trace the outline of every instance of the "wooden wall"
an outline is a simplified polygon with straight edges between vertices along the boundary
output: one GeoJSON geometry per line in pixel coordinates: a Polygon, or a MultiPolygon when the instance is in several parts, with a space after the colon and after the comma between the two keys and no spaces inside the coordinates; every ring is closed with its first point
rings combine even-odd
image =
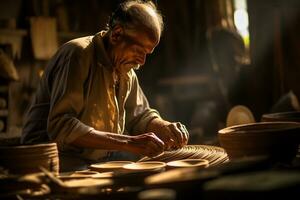
{"type": "MultiPolygon", "coordinates": [[[[199,119],[205,120],[194,121],[194,124],[209,123],[210,119],[216,120],[200,114],[203,110],[213,115],[222,114],[222,121],[228,110],[216,108],[209,109],[214,103],[219,101],[218,97],[213,95],[216,89],[216,80],[213,73],[212,64],[207,45],[207,30],[217,26],[222,26],[230,29],[234,29],[232,18],[233,13],[232,0],[175,0],[171,1],[163,0],[157,0],[156,2],[164,17],[165,29],[160,43],[152,55],[150,55],[144,67],[137,72],[142,86],[151,103],[155,108],[160,106],[163,115],[173,120],[183,121],[190,124],[192,120],[199,119]],[[165,103],[159,103],[161,95],[165,96],[165,103]],[[172,81],[165,80],[173,77],[172,81]],[[164,85],[160,83],[171,83],[171,84],[164,85]],[[169,110],[165,109],[169,106],[169,110]]],[[[277,99],[290,89],[299,90],[298,77],[300,71],[299,54],[299,4],[297,0],[284,1],[276,0],[248,0],[250,23],[250,38],[251,66],[242,69],[239,75],[241,82],[236,83],[240,91],[238,99],[235,103],[246,104],[254,113],[258,121],[262,113],[268,112],[277,99]]],[[[68,40],[78,36],[93,34],[104,28],[110,14],[122,0],[108,0],[104,1],[94,0],[15,0],[20,4],[0,4],[0,11],[11,10],[11,12],[0,12],[7,17],[15,17],[17,29],[29,31],[29,16],[50,16],[56,18],[60,45],[68,40]]],[[[14,88],[15,110],[12,118],[14,125],[22,126],[22,118],[37,85],[39,72],[46,66],[47,60],[35,60],[33,54],[29,32],[23,39],[23,44],[21,58],[14,60],[20,75],[20,81],[13,84],[14,88]]],[[[214,123],[214,131],[220,127],[214,123]]],[[[4,17],[0,15],[0,20],[4,17]]]]}
{"type": "Polygon", "coordinates": [[[254,111],[258,119],[264,112],[270,112],[271,107],[278,101],[280,97],[292,89],[299,92],[300,64],[299,59],[300,53],[299,46],[300,30],[299,26],[300,14],[300,6],[299,1],[293,0],[288,1],[272,0],[261,1],[257,0],[252,0],[248,1],[250,22],[251,59],[252,63],[251,78],[248,84],[249,95],[248,103],[254,111]]]}

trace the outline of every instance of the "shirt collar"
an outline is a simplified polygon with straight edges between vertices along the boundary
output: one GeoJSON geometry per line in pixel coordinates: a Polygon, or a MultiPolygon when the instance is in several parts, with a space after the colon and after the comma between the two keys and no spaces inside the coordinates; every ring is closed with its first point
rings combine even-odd
{"type": "Polygon", "coordinates": [[[97,63],[99,63],[107,68],[111,70],[113,70],[113,66],[111,61],[108,55],[104,46],[103,39],[103,38],[106,33],[106,31],[100,31],[94,35],[93,40],[95,44],[95,51],[96,55],[97,63]]]}

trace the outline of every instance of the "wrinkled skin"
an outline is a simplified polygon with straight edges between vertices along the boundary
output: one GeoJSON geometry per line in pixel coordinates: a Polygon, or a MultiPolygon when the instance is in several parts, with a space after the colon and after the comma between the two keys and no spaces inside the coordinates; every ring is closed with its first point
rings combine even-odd
{"type": "MultiPolygon", "coordinates": [[[[94,131],[75,140],[74,144],[78,146],[92,148],[98,148],[101,146],[102,149],[111,150],[118,150],[130,152],[151,157],[155,156],[166,150],[180,148],[188,143],[189,134],[184,125],[178,122],[176,123],[171,123],[160,118],[156,118],[149,122],[146,132],[135,136],[121,135],[113,133],[103,132],[94,130],[94,131]]],[[[138,30],[127,29],[120,25],[116,25],[112,30],[107,33],[104,39],[109,57],[110,56],[112,63],[115,68],[116,74],[120,75],[145,64],[147,55],[152,53],[157,45],[158,45],[160,36],[157,31],[151,33],[141,28],[138,30]]]]}
{"type": "Polygon", "coordinates": [[[120,25],[116,25],[109,35],[110,47],[108,47],[109,54],[114,66],[116,66],[116,70],[120,73],[126,73],[132,69],[144,65],[146,60],[146,56],[152,53],[159,42],[159,35],[153,35],[144,30],[137,30],[127,29],[120,25]]]}

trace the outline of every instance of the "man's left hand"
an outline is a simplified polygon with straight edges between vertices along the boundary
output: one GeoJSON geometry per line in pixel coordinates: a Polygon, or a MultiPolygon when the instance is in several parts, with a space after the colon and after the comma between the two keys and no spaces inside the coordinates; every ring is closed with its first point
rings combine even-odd
{"type": "Polygon", "coordinates": [[[181,148],[188,143],[189,134],[185,126],[179,122],[175,122],[177,123],[171,123],[168,125],[163,126],[161,130],[159,132],[155,133],[165,142],[166,146],[166,150],[175,149],[181,148]]]}
{"type": "Polygon", "coordinates": [[[152,132],[153,131],[165,144],[165,150],[168,150],[181,148],[188,143],[189,135],[189,134],[185,126],[179,122],[168,122],[160,119],[156,119],[150,122],[150,127],[152,132]]]}

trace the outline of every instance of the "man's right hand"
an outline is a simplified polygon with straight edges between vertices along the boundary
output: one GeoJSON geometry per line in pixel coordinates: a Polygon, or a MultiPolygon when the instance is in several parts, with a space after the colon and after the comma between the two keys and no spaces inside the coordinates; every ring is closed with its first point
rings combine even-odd
{"type": "Polygon", "coordinates": [[[158,155],[164,151],[165,145],[163,141],[157,137],[154,133],[150,132],[149,133],[145,133],[140,135],[134,136],[129,136],[128,144],[126,148],[126,150],[133,153],[138,154],[144,155],[149,157],[153,157],[157,155],[158,155]]]}

